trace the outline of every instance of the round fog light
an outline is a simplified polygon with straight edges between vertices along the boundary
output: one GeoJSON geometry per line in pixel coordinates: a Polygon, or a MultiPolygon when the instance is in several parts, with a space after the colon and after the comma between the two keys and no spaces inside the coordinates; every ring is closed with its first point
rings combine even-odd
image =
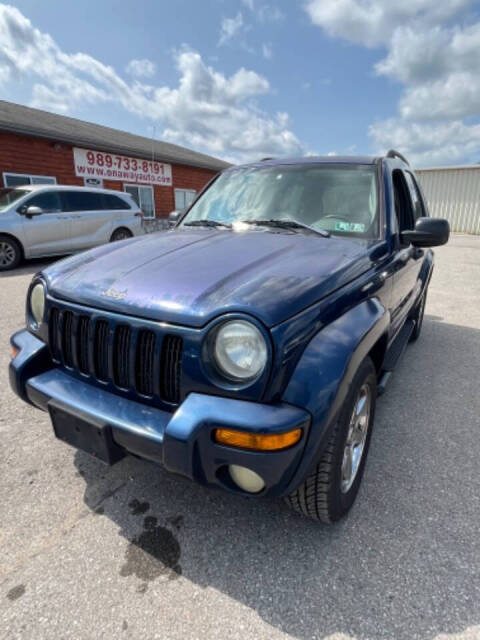
{"type": "Polygon", "coordinates": [[[255,472],[245,467],[232,464],[234,465],[229,465],[229,472],[232,479],[241,489],[250,493],[258,493],[265,487],[265,483],[261,476],[255,472]]]}

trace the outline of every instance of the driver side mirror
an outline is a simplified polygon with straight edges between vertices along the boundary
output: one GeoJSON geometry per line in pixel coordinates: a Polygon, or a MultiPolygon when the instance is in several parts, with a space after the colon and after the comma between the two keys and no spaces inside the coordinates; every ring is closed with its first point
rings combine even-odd
{"type": "Polygon", "coordinates": [[[181,216],[183,215],[184,211],[182,210],[174,210],[173,212],[172,210],[168,216],[168,220],[172,225],[177,223],[181,216]]]}
{"type": "Polygon", "coordinates": [[[411,244],[416,247],[430,247],[443,245],[448,242],[450,230],[449,224],[446,219],[436,218],[422,217],[417,219],[414,230],[406,230],[400,233],[402,243],[411,244]]]}
{"type": "Polygon", "coordinates": [[[37,206],[30,205],[32,206],[26,206],[24,207],[19,211],[23,214],[28,218],[32,218],[32,217],[40,215],[44,213],[43,209],[37,206]]]}

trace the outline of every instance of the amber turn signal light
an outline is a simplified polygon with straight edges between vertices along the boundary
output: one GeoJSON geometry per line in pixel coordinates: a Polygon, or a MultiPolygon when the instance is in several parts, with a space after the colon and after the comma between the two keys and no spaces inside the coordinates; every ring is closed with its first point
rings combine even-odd
{"type": "Polygon", "coordinates": [[[278,451],[289,447],[295,444],[300,440],[302,433],[302,429],[298,428],[281,434],[261,434],[223,428],[217,428],[214,433],[214,437],[215,441],[221,444],[232,447],[261,451],[278,451]]]}
{"type": "Polygon", "coordinates": [[[16,358],[19,352],[19,349],[12,345],[11,346],[11,355],[12,359],[16,358]]]}

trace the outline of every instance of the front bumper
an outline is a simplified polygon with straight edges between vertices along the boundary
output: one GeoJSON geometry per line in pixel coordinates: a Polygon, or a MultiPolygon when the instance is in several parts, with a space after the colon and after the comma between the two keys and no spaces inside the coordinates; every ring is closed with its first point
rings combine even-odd
{"type": "Polygon", "coordinates": [[[72,376],[62,369],[53,366],[46,345],[25,329],[13,336],[11,342],[19,352],[10,364],[10,384],[15,393],[28,402],[47,412],[49,402],[58,403],[95,421],[100,420],[110,428],[113,440],[124,451],[161,464],[170,471],[187,477],[202,484],[217,485],[234,492],[243,493],[230,479],[227,468],[230,463],[247,467],[260,475],[265,483],[265,489],[259,495],[279,496],[284,493],[300,463],[310,427],[310,414],[304,410],[285,403],[270,405],[191,392],[177,410],[171,413],[133,401],[95,387],[72,376]],[[258,452],[236,449],[215,443],[211,434],[218,426],[260,433],[280,433],[302,427],[302,437],[296,445],[282,451],[270,452],[258,452]]]}

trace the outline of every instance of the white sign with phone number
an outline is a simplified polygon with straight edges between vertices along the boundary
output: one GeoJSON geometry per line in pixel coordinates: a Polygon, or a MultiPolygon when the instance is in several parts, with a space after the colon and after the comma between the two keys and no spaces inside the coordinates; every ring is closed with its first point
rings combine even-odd
{"type": "Polygon", "coordinates": [[[151,160],[147,160],[98,151],[78,148],[74,148],[75,175],[82,178],[98,178],[104,180],[119,180],[131,183],[140,183],[164,186],[172,186],[172,176],[171,165],[151,160]]]}

